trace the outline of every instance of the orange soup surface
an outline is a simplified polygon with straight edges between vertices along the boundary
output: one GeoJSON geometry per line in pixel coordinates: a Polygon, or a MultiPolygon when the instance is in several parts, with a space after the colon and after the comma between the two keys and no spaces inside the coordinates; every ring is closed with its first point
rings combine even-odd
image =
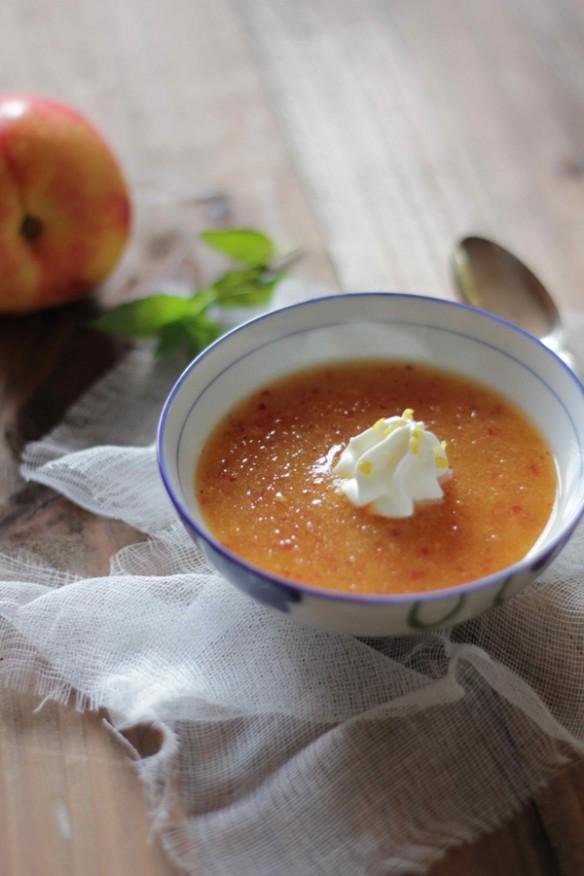
{"type": "Polygon", "coordinates": [[[213,432],[204,449],[195,474],[195,488],[207,526],[220,543],[249,562],[275,574],[321,588],[365,594],[422,592],[458,584],[487,575],[519,560],[535,542],[549,518],[555,498],[556,482],[554,460],[539,432],[515,407],[486,387],[439,370],[413,364],[373,361],[330,366],[301,372],[263,388],[234,408],[213,432]],[[406,408],[413,408],[416,416],[441,440],[445,439],[452,476],[442,484],[445,495],[442,501],[418,507],[410,518],[387,519],[353,506],[338,489],[338,480],[330,471],[347,441],[380,418],[399,415],[406,408]]]}

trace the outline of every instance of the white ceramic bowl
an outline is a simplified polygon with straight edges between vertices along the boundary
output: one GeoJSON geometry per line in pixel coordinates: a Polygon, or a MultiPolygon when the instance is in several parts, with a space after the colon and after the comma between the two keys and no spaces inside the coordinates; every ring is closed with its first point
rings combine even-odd
{"type": "Polygon", "coordinates": [[[394,293],[359,293],[321,298],[284,308],[246,323],[218,340],[190,364],[170,393],[161,416],[158,435],[158,455],[162,479],[184,525],[219,570],[244,592],[301,622],[362,636],[400,635],[464,621],[514,595],[536,577],[562,549],[584,511],[584,387],[559,358],[537,340],[507,322],[479,310],[437,299],[394,293]],[[220,545],[206,527],[192,487],[195,464],[212,429],[234,405],[262,385],[300,369],[323,363],[368,359],[381,358],[427,363],[478,380],[513,401],[540,428],[556,460],[558,479],[557,500],[548,526],[523,560],[492,575],[451,588],[420,594],[368,596],[331,592],[283,579],[253,566],[220,545]]]}

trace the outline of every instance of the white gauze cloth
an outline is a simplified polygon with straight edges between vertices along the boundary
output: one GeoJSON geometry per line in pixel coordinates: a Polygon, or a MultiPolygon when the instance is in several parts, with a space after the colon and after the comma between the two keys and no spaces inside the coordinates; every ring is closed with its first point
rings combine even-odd
{"type": "MultiPolygon", "coordinates": [[[[152,721],[163,734],[160,751],[135,763],[149,796],[156,829],[175,864],[204,876],[350,876],[422,873],[451,846],[474,839],[507,818],[564,763],[584,749],[584,531],[582,527],[554,566],[515,599],[462,626],[418,637],[367,641],[305,628],[245,597],[213,571],[180,527],[159,482],[152,440],[161,402],[177,371],[154,362],[149,351],[135,352],[88,393],[51,434],[25,448],[23,475],[51,487],[92,512],[128,522],[149,537],[112,557],[109,576],[82,579],[21,554],[0,555],[0,683],[19,687],[32,680],[39,694],[64,701],[74,692],[78,708],[106,708],[117,730],[152,721]]],[[[583,349],[584,323],[570,320],[574,350],[583,349]]]]}

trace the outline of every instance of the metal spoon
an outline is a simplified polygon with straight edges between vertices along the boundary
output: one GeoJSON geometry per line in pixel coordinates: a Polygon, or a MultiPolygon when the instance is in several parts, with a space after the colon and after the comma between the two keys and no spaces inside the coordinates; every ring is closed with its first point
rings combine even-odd
{"type": "Polygon", "coordinates": [[[530,269],[511,253],[495,242],[478,236],[470,236],[462,239],[455,248],[453,260],[453,269],[456,286],[462,300],[509,320],[538,338],[558,355],[573,369],[574,363],[572,355],[566,350],[560,314],[556,305],[548,291],[530,269]]]}

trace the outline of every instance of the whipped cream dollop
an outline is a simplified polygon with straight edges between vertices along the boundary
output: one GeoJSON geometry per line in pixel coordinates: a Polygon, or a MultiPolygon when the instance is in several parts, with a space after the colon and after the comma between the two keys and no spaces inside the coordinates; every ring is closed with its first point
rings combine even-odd
{"type": "Polygon", "coordinates": [[[391,518],[401,518],[413,515],[416,504],[437,501],[443,498],[442,481],[451,475],[446,450],[446,444],[425,428],[424,422],[414,420],[413,409],[406,409],[400,417],[395,416],[378,420],[373,426],[351,439],[333,469],[333,473],[341,479],[340,488],[351,503],[358,507],[369,506],[372,513],[391,518]]]}

